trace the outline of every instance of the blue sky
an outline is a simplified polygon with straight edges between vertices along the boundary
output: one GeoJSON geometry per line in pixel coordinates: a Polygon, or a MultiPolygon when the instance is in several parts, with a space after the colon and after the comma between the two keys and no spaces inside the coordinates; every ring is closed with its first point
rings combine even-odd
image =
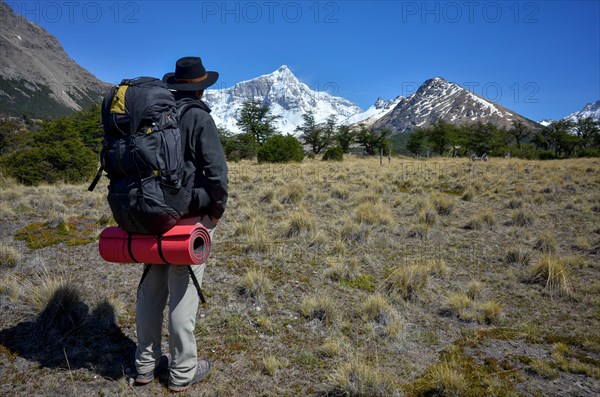
{"type": "Polygon", "coordinates": [[[408,96],[425,80],[438,75],[534,120],[561,118],[600,98],[600,1],[313,1],[60,1],[6,1],[18,12],[55,35],[72,58],[104,81],[115,83],[126,77],[145,75],[161,76],[173,70],[176,58],[188,55],[201,55],[207,69],[218,71],[221,76],[216,88],[230,87],[237,82],[272,72],[284,63],[305,83],[312,88],[347,98],[365,109],[379,97],[390,99],[399,95],[408,96]]]}

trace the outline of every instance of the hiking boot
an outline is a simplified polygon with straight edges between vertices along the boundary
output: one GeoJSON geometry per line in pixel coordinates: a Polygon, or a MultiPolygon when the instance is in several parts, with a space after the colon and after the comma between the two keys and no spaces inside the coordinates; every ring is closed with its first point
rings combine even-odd
{"type": "Polygon", "coordinates": [[[209,361],[205,360],[201,360],[197,362],[196,370],[194,376],[190,382],[180,385],[169,382],[169,390],[172,392],[181,392],[186,390],[190,388],[194,384],[202,380],[208,376],[212,369],[212,365],[209,361]]]}
{"type": "Polygon", "coordinates": [[[169,357],[166,355],[162,355],[156,362],[155,368],[154,370],[144,374],[137,374],[134,380],[134,385],[145,385],[151,382],[154,378],[159,376],[160,372],[168,369],[169,363],[169,357]]]}

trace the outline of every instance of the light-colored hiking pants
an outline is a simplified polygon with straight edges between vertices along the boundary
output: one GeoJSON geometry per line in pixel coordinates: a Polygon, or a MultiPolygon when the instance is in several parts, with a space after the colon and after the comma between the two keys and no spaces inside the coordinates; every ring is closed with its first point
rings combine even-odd
{"type": "MultiPolygon", "coordinates": [[[[135,362],[137,372],[141,374],[152,372],[162,353],[161,346],[162,326],[164,317],[163,313],[168,301],[168,323],[170,360],[169,364],[170,382],[177,384],[184,384],[192,380],[195,372],[197,361],[197,349],[194,333],[196,322],[196,317],[199,301],[198,291],[194,285],[187,266],[183,265],[152,265],[138,291],[136,313],[137,341],[136,358],[135,362]]],[[[200,286],[202,282],[205,264],[191,266],[200,286]]],[[[208,221],[203,220],[203,224],[209,228],[211,239],[214,235],[214,226],[208,221]]]]}

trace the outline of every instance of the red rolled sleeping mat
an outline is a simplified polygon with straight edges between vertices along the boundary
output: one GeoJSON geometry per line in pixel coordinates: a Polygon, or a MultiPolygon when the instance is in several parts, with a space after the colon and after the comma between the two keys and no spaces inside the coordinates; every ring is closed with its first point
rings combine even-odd
{"type": "Polygon", "coordinates": [[[117,263],[139,263],[185,265],[205,263],[210,253],[211,241],[208,229],[198,222],[199,218],[186,218],[177,223],[174,227],[161,235],[141,234],[131,234],[119,227],[107,227],[101,232],[99,242],[99,253],[105,261],[117,263]]]}

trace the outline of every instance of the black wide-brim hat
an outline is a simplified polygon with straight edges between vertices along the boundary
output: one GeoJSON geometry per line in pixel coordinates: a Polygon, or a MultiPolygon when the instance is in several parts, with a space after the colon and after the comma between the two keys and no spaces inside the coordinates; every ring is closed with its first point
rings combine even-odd
{"type": "Polygon", "coordinates": [[[209,87],[215,83],[218,80],[219,74],[213,71],[206,71],[206,70],[202,63],[201,58],[197,57],[183,57],[176,61],[176,69],[174,73],[168,73],[164,75],[162,81],[166,83],[169,89],[180,91],[198,91],[209,87]]]}

